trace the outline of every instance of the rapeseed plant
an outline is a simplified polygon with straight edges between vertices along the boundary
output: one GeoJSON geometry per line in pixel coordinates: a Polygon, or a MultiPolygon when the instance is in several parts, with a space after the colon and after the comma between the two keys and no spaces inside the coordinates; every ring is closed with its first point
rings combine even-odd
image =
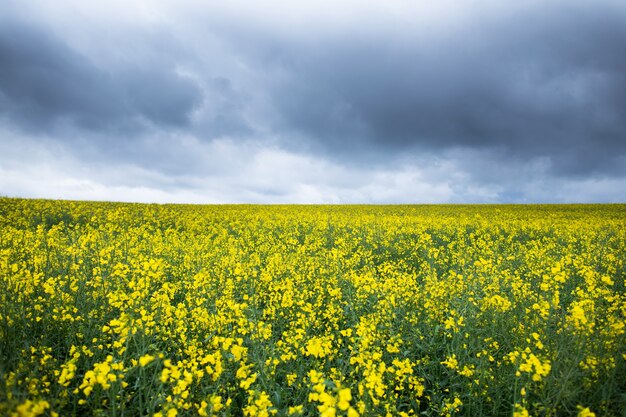
{"type": "Polygon", "coordinates": [[[626,206],[209,206],[153,205],[0,199],[0,415],[23,416],[119,415],[164,417],[187,416],[358,416],[551,415],[619,415],[626,407],[626,206]]]}

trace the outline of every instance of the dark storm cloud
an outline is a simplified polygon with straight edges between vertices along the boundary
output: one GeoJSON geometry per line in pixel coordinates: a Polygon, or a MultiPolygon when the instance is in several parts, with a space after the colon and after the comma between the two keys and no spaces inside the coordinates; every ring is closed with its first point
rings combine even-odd
{"type": "Polygon", "coordinates": [[[626,2],[602,0],[596,2],[524,0],[513,4],[490,0],[429,2],[405,0],[365,4],[357,0],[287,3],[270,0],[252,3],[236,0],[232,2],[149,0],[137,3],[114,0],[100,1],[6,0],[0,11],[0,192],[37,196],[118,199],[150,201],[243,202],[508,202],[624,201],[626,172],[626,2]]]}
{"type": "Polygon", "coordinates": [[[64,123],[74,125],[83,129],[97,131],[115,131],[119,134],[131,134],[141,130],[147,123],[163,127],[185,127],[188,123],[189,114],[202,98],[201,91],[193,82],[177,74],[174,67],[168,61],[160,62],[155,66],[150,62],[134,67],[109,69],[97,67],[86,57],[73,50],[51,32],[15,21],[3,19],[0,28],[0,114],[26,130],[43,131],[64,123]]]}
{"type": "Polygon", "coordinates": [[[281,39],[269,39],[266,45],[253,45],[256,50],[266,48],[266,55],[256,55],[283,75],[284,82],[275,85],[274,104],[283,118],[277,130],[286,129],[309,138],[332,152],[342,152],[342,158],[361,147],[379,152],[401,152],[415,148],[433,150],[460,147],[498,150],[500,155],[509,158],[549,157],[556,174],[576,175],[624,173],[623,157],[626,150],[626,5],[599,7],[594,2],[584,6],[562,3],[551,7],[534,8],[505,16],[497,15],[471,22],[456,32],[438,34],[432,38],[416,35],[412,39],[384,38],[343,38],[299,43],[281,39]]]}
{"type": "MultiPolygon", "coordinates": [[[[626,153],[626,24],[626,6],[610,2],[582,5],[575,2],[554,2],[549,5],[522,7],[482,15],[478,10],[464,23],[446,31],[445,25],[432,33],[406,26],[394,31],[392,20],[369,31],[351,31],[351,27],[333,33],[305,34],[296,28],[289,33],[217,13],[206,18],[210,31],[185,31],[184,22],[175,22],[160,30],[180,33],[180,43],[163,47],[146,35],[129,32],[128,37],[143,40],[143,47],[157,52],[132,59],[132,65],[97,66],[49,31],[6,20],[0,28],[0,103],[3,116],[25,128],[44,130],[61,122],[96,132],[114,131],[121,136],[143,130],[146,123],[162,127],[176,127],[202,138],[253,137],[262,130],[268,136],[281,138],[284,145],[342,159],[347,163],[369,156],[382,161],[406,152],[460,148],[496,150],[502,158],[549,157],[553,171],[561,175],[577,175],[623,173],[623,157],[626,153]],[[185,43],[197,44],[189,65],[199,78],[182,77],[174,68],[185,43]],[[218,51],[202,47],[209,36],[223,39],[229,49],[218,51]],[[233,58],[247,66],[248,74],[224,64],[233,58]],[[264,96],[266,107],[253,107],[247,103],[264,96]],[[190,112],[202,107],[202,111],[191,125],[190,112]]],[[[320,22],[307,30],[324,30],[320,22]]]]}
{"type": "Polygon", "coordinates": [[[239,91],[230,79],[224,76],[216,76],[205,81],[205,100],[202,113],[199,116],[194,127],[194,133],[203,138],[212,138],[225,136],[240,137],[244,137],[255,133],[254,128],[250,125],[250,121],[245,118],[248,111],[246,102],[250,99],[250,94],[245,92],[239,91]]]}

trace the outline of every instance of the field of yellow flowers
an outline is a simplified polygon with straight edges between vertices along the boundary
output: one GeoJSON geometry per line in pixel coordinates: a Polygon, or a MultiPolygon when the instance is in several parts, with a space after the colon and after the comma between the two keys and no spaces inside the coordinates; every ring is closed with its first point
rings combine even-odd
{"type": "Polygon", "coordinates": [[[326,416],[480,416],[624,415],[626,408],[626,205],[544,206],[226,206],[156,205],[5,199],[0,200],[0,415],[17,416],[326,416]]]}

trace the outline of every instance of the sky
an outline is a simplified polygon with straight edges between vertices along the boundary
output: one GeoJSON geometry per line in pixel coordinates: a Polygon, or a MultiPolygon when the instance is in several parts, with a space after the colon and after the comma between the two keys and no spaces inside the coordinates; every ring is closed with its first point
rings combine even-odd
{"type": "Polygon", "coordinates": [[[81,0],[2,0],[0,7],[0,195],[16,197],[173,203],[597,203],[626,202],[626,1],[524,0],[513,2],[494,0],[281,1],[81,0]]]}

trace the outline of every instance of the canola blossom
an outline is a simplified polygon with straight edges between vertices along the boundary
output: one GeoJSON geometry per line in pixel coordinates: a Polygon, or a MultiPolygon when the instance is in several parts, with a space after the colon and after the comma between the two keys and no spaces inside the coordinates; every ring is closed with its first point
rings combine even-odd
{"type": "Polygon", "coordinates": [[[326,416],[602,416],[621,415],[626,408],[626,205],[512,206],[340,206],[154,205],[6,199],[0,200],[0,415],[15,416],[326,416]]]}

